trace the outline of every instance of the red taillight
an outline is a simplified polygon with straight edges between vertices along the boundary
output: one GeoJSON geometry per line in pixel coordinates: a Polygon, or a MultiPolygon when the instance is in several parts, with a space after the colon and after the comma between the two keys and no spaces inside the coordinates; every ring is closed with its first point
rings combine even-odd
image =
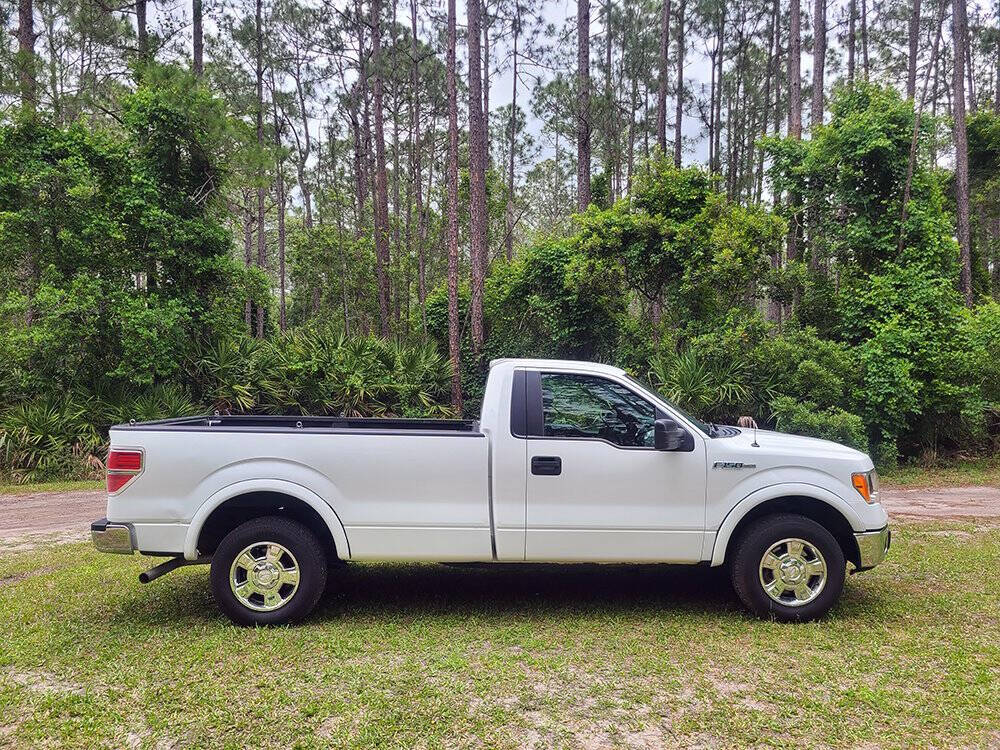
{"type": "Polygon", "coordinates": [[[112,493],[116,492],[120,489],[135,477],[135,474],[115,474],[109,473],[107,476],[107,492],[112,493]]]}
{"type": "Polygon", "coordinates": [[[125,471],[136,472],[142,469],[142,453],[139,451],[133,451],[111,450],[108,457],[107,468],[110,471],[125,471]]]}
{"type": "Polygon", "coordinates": [[[142,471],[143,455],[141,451],[127,450],[110,450],[107,461],[107,489],[110,494],[120,490],[142,471]]]}

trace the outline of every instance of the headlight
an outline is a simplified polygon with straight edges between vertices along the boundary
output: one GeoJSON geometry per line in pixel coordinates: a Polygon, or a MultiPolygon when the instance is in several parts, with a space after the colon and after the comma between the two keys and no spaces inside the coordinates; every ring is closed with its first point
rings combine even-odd
{"type": "Polygon", "coordinates": [[[864,499],[868,504],[875,504],[879,502],[879,478],[876,470],[872,469],[871,471],[852,474],[852,484],[856,490],[864,499]]]}

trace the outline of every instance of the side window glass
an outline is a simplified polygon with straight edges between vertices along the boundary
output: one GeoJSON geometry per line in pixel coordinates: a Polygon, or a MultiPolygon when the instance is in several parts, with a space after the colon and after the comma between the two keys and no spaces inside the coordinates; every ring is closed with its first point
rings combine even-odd
{"type": "Polygon", "coordinates": [[[622,385],[596,376],[549,373],[541,373],[541,383],[543,410],[543,435],[548,438],[579,437],[603,439],[622,447],[653,447],[655,414],[655,407],[622,385]]]}

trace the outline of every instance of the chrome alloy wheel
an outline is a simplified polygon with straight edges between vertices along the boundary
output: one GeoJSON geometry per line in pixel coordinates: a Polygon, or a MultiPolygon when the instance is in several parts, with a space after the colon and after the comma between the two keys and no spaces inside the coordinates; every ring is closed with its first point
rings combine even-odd
{"type": "Polygon", "coordinates": [[[824,589],[828,576],[826,561],[816,546],[804,540],[796,538],[783,539],[772,545],[762,557],[759,568],[759,576],[762,587],[769,597],[776,602],[791,607],[802,606],[814,600],[824,589]]]}
{"type": "Polygon", "coordinates": [[[230,588],[241,604],[255,611],[273,611],[285,605],[295,594],[299,587],[300,573],[297,560],[287,548],[277,542],[257,542],[246,547],[237,555],[230,569],[230,588]]]}

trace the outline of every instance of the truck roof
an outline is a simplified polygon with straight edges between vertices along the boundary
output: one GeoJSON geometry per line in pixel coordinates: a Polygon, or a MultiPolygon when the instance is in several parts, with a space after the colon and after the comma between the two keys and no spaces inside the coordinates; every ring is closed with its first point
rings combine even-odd
{"type": "Polygon", "coordinates": [[[589,373],[605,374],[622,376],[626,372],[620,368],[611,365],[582,361],[532,358],[501,358],[492,360],[490,364],[491,371],[494,367],[504,366],[536,368],[543,369],[550,368],[562,370],[577,370],[589,373]]]}

